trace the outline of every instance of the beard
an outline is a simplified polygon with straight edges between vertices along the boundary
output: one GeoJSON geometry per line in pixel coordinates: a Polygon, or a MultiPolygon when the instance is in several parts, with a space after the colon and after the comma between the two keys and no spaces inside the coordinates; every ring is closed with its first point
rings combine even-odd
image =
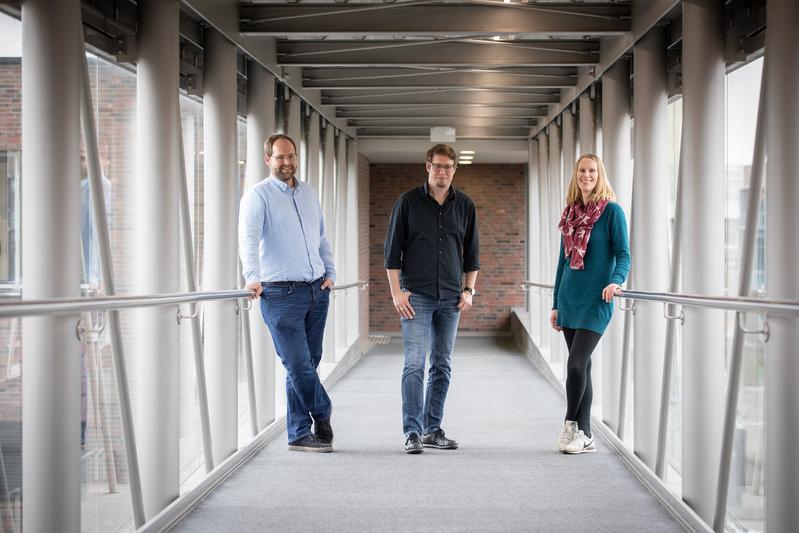
{"type": "Polygon", "coordinates": [[[296,166],[292,165],[283,165],[275,170],[275,175],[280,179],[286,182],[291,180],[294,176],[296,172],[296,166]]]}

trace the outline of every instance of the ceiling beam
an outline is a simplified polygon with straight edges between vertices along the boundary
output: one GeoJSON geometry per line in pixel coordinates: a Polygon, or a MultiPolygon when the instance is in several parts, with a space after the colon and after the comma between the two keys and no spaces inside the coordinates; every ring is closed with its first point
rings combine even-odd
{"type": "Polygon", "coordinates": [[[447,126],[485,127],[500,128],[528,128],[535,124],[535,119],[513,118],[505,117],[501,118],[491,117],[440,116],[436,115],[416,117],[394,117],[351,119],[347,121],[349,127],[383,127],[398,131],[420,127],[447,126]]]}
{"type": "Polygon", "coordinates": [[[280,79],[299,95],[322,116],[334,124],[349,135],[354,136],[354,132],[348,128],[340,121],[335,121],[335,109],[321,104],[320,99],[320,91],[303,88],[301,84],[301,75],[292,75],[291,69],[284,69],[276,62],[276,52],[275,39],[268,37],[257,38],[242,36],[238,31],[238,5],[234,2],[218,0],[181,0],[188,11],[194,13],[212,27],[224,35],[241,50],[280,79]]]}
{"type": "Polygon", "coordinates": [[[530,131],[530,136],[535,137],[564,110],[572,105],[582,92],[589,88],[591,84],[601,78],[602,74],[632,49],[636,42],[640,39],[653,27],[662,21],[673,10],[677,10],[681,4],[680,0],[651,0],[644,2],[637,2],[633,4],[633,11],[631,23],[631,31],[627,35],[602,39],[601,50],[601,61],[592,69],[584,69],[583,75],[578,75],[578,84],[573,88],[565,90],[561,93],[561,100],[559,104],[551,107],[550,112],[546,120],[539,121],[536,127],[530,131]]]}
{"type": "MultiPolygon", "coordinates": [[[[457,140],[470,139],[526,139],[528,136],[529,128],[500,128],[488,126],[490,127],[456,127],[456,136],[457,140]]],[[[357,130],[359,138],[368,137],[414,138],[425,138],[429,140],[430,132],[430,127],[408,127],[400,129],[392,127],[387,128],[381,127],[359,127],[357,130]]]]}
{"type": "MultiPolygon", "coordinates": [[[[425,153],[431,144],[428,131],[427,136],[420,138],[404,138],[400,139],[373,137],[368,139],[360,138],[358,144],[358,151],[366,156],[373,163],[410,163],[418,165],[419,171],[424,175],[424,165],[425,153]]],[[[492,140],[482,139],[478,141],[458,139],[451,145],[458,151],[465,150],[476,150],[474,164],[519,163],[525,165],[528,161],[528,143],[526,139],[512,140],[492,140]]]]}
{"type": "Polygon", "coordinates": [[[336,66],[341,67],[365,67],[428,66],[447,67],[470,66],[519,66],[526,67],[549,66],[584,66],[596,64],[599,60],[599,43],[595,41],[502,41],[469,39],[454,41],[417,40],[408,41],[281,41],[277,43],[279,64],[308,67],[336,66]]]}
{"type": "Polygon", "coordinates": [[[370,69],[352,68],[348,69],[336,68],[303,69],[303,86],[311,88],[330,89],[383,88],[465,87],[484,88],[508,87],[525,88],[554,88],[573,87],[577,81],[577,69],[566,67],[541,67],[535,70],[528,68],[460,69],[446,69],[376,68],[370,69]]]}
{"type": "Polygon", "coordinates": [[[342,6],[338,5],[264,5],[240,4],[241,33],[251,35],[283,36],[317,34],[389,34],[394,36],[443,35],[504,35],[522,33],[532,37],[555,36],[570,38],[581,38],[585,35],[619,35],[629,30],[630,4],[578,5],[542,5],[538,6],[491,2],[474,4],[439,4],[435,5],[367,4],[342,6]]]}
{"type": "Polygon", "coordinates": [[[455,116],[493,118],[534,118],[547,115],[547,107],[526,108],[522,107],[468,107],[457,105],[449,105],[445,106],[432,104],[434,105],[416,105],[397,108],[359,108],[337,107],[337,118],[344,119],[393,119],[403,117],[409,118],[439,116],[455,116]]]}
{"type": "Polygon", "coordinates": [[[485,105],[500,106],[530,106],[546,104],[550,105],[559,102],[560,98],[559,92],[538,91],[534,92],[524,91],[478,90],[467,88],[439,89],[434,88],[412,91],[370,90],[366,91],[342,90],[331,90],[322,92],[322,102],[327,105],[331,105],[348,107],[397,106],[412,104],[457,104],[477,106],[485,105]]]}

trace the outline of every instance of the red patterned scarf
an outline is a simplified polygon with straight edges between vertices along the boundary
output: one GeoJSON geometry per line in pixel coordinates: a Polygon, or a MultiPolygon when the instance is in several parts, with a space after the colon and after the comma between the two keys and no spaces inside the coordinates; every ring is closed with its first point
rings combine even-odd
{"type": "Polygon", "coordinates": [[[584,270],[584,258],[593,226],[603,212],[609,200],[603,200],[596,203],[589,203],[585,206],[578,202],[571,206],[567,206],[563,212],[558,227],[563,235],[564,243],[564,256],[570,259],[570,268],[578,270],[584,270]]]}

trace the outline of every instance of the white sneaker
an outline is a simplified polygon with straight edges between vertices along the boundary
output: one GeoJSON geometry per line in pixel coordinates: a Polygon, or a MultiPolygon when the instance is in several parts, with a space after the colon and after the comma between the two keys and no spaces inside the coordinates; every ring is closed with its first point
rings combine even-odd
{"type": "Polygon", "coordinates": [[[559,438],[558,443],[558,451],[565,453],[566,446],[574,439],[578,431],[578,427],[576,421],[570,421],[566,420],[563,425],[562,431],[559,438]]]}
{"type": "Polygon", "coordinates": [[[572,454],[591,453],[597,451],[592,437],[587,437],[582,430],[579,430],[574,439],[565,446],[564,452],[568,454],[572,454]]]}

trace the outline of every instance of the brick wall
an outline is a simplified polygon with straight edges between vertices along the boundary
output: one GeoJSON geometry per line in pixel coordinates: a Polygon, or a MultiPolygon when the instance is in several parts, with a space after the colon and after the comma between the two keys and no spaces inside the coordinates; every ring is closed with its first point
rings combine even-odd
{"type": "Polygon", "coordinates": [[[20,58],[0,58],[0,150],[19,150],[21,143],[21,64],[20,58]]]}
{"type": "MultiPolygon", "coordinates": [[[[527,230],[525,165],[465,165],[458,168],[453,184],[472,198],[476,204],[480,239],[480,256],[481,268],[477,282],[479,295],[475,298],[473,308],[461,316],[459,331],[490,333],[509,332],[510,323],[510,308],[524,305],[524,293],[518,288],[526,273],[526,238],[527,230]]],[[[399,319],[392,306],[383,260],[383,244],[390,214],[397,197],[404,191],[423,184],[427,176],[423,164],[372,164],[370,168],[370,228],[371,232],[370,249],[370,312],[370,326],[372,331],[399,332],[399,319]]]]}
{"type": "MultiPolygon", "coordinates": [[[[358,154],[357,170],[358,174],[358,241],[359,245],[358,256],[358,280],[369,280],[370,274],[370,190],[369,161],[365,156],[358,154]]],[[[363,337],[369,336],[369,324],[370,290],[359,291],[359,334],[363,337]]]]}

